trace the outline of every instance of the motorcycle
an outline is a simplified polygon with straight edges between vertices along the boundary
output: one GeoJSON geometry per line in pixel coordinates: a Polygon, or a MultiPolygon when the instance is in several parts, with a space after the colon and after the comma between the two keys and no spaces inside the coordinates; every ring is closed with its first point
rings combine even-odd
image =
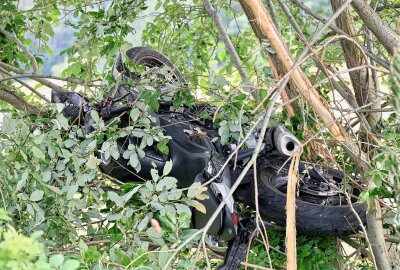
{"type": "MultiPolygon", "coordinates": [[[[236,206],[238,201],[254,209],[256,189],[258,189],[258,201],[260,213],[264,220],[285,227],[286,217],[286,194],[289,164],[288,160],[301,144],[295,136],[282,126],[275,127],[268,130],[262,149],[257,160],[257,176],[260,181],[255,185],[253,171],[248,172],[234,194],[234,198],[227,196],[232,185],[243,170],[245,162],[253,154],[254,146],[248,141],[246,149],[237,151],[237,158],[224,167],[226,159],[235,149],[229,146],[221,146],[218,133],[214,128],[212,120],[199,120],[195,113],[199,111],[205,111],[212,115],[216,110],[204,104],[196,104],[190,108],[183,106],[177,109],[172,106],[172,101],[160,99],[158,112],[148,111],[156,120],[154,125],[163,127],[164,134],[171,137],[168,143],[169,155],[163,154],[154,147],[146,147],[144,157],[140,159],[141,170],[136,173],[127,160],[122,157],[130,144],[138,144],[137,139],[132,136],[118,139],[118,149],[121,154],[117,161],[111,157],[107,158],[99,151],[98,156],[101,161],[100,168],[105,174],[124,182],[135,182],[151,178],[150,171],[154,164],[160,173],[168,160],[172,160],[173,165],[170,174],[178,180],[178,188],[187,188],[196,182],[203,184],[208,183],[206,193],[208,198],[202,201],[206,209],[205,214],[193,208],[192,213],[193,228],[202,229],[214,213],[222,201],[227,202],[207,232],[207,243],[213,251],[226,253],[224,264],[218,269],[236,269],[246,254],[247,246],[254,235],[255,221],[251,219],[239,219],[236,206]]],[[[357,201],[360,190],[356,188],[350,190],[351,206],[343,190],[346,184],[344,173],[338,170],[301,162],[298,169],[300,178],[296,200],[296,225],[298,233],[314,235],[347,235],[358,231],[361,225],[358,218],[365,224],[366,207],[357,201]]],[[[122,83],[114,88],[110,96],[97,106],[91,107],[87,98],[76,93],[68,92],[52,91],[52,102],[65,104],[62,114],[69,119],[84,119],[84,123],[87,132],[91,132],[93,123],[90,112],[95,109],[103,120],[121,117],[120,126],[129,125],[128,115],[122,113],[131,109],[134,101],[141,96],[134,87],[123,83],[125,80],[140,81],[140,75],[130,71],[119,54],[116,60],[112,73],[122,79],[122,83]]],[[[168,67],[168,72],[163,72],[171,82],[178,82],[185,87],[186,83],[183,76],[165,56],[154,50],[144,47],[136,47],[127,51],[126,55],[131,65],[144,67],[150,69],[168,67]]],[[[251,135],[253,142],[257,136],[251,135]]]]}

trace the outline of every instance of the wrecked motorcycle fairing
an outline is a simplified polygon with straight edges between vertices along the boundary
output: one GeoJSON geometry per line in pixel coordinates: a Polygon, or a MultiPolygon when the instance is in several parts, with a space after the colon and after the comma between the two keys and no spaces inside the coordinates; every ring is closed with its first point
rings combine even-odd
{"type": "MultiPolygon", "coordinates": [[[[164,134],[173,138],[168,142],[169,152],[168,156],[162,154],[154,147],[148,147],[145,151],[145,157],[140,160],[141,164],[141,171],[133,174],[134,170],[129,164],[127,160],[120,157],[117,161],[109,160],[103,160],[100,166],[105,173],[123,182],[138,181],[142,179],[151,179],[150,171],[155,164],[160,173],[166,162],[171,159],[173,163],[172,169],[169,175],[178,179],[178,188],[186,188],[190,186],[195,182],[203,183],[207,181],[211,178],[219,171],[220,167],[219,163],[223,162],[222,156],[217,151],[214,145],[206,135],[202,137],[197,136],[190,132],[193,130],[193,126],[185,123],[177,123],[180,121],[175,116],[167,115],[159,116],[160,125],[164,127],[164,134]],[[207,170],[210,166],[213,170],[207,170]]],[[[226,197],[227,193],[231,185],[231,181],[228,169],[225,169],[220,178],[215,180],[218,185],[209,185],[205,193],[209,198],[201,201],[207,210],[205,214],[193,209],[193,224],[195,228],[203,228],[217,208],[220,203],[222,198],[226,197]]],[[[233,199],[230,198],[224,210],[220,212],[208,231],[208,234],[218,236],[222,239],[228,240],[234,236],[237,226],[231,218],[235,211],[233,199]]],[[[124,149],[127,149],[129,143],[133,138],[124,143],[127,139],[122,138],[118,144],[122,156],[124,149]]]]}
{"type": "MultiPolygon", "coordinates": [[[[119,138],[117,141],[120,158],[115,160],[110,157],[107,161],[99,151],[98,155],[101,160],[100,169],[106,174],[123,182],[141,181],[152,178],[150,172],[154,164],[160,173],[168,160],[172,160],[173,164],[172,169],[169,175],[175,177],[178,181],[178,188],[186,188],[197,182],[203,184],[216,175],[221,168],[224,161],[223,155],[217,151],[221,151],[209,138],[206,132],[199,137],[194,129],[200,127],[192,123],[181,114],[171,113],[156,115],[156,123],[164,128],[164,134],[173,138],[168,142],[169,156],[164,155],[155,147],[145,147],[145,156],[140,159],[142,169],[138,172],[130,166],[128,161],[122,157],[129,144],[137,143],[134,137],[119,138]]],[[[194,228],[200,229],[204,227],[228,193],[231,185],[230,169],[226,168],[221,175],[215,179],[213,185],[208,185],[205,193],[208,198],[201,201],[207,211],[203,213],[193,208],[192,217],[194,228]]],[[[83,116],[87,133],[91,131],[91,120],[90,113],[91,109],[86,99],[76,93],[68,92],[52,91],[52,102],[65,104],[61,113],[66,117],[74,121],[79,116],[83,116]]],[[[234,200],[230,196],[226,205],[211,225],[207,233],[225,241],[231,240],[237,231],[237,218],[234,200]]],[[[106,110],[100,107],[100,116],[106,120],[112,118],[112,114],[101,114],[106,110]]],[[[213,129],[208,132],[215,132],[213,129]]]]}

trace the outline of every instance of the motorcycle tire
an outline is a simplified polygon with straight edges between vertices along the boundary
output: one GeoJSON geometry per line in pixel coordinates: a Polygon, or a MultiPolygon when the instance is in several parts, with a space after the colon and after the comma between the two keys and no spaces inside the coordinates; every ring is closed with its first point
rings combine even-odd
{"type": "MultiPolygon", "coordinates": [[[[177,68],[175,68],[171,61],[165,56],[159,52],[147,47],[135,47],[126,51],[126,55],[131,63],[136,66],[144,66],[150,68],[167,66],[172,70],[175,81],[184,82],[184,78],[177,68]]],[[[139,79],[139,76],[132,74],[122,61],[122,57],[119,55],[116,60],[114,67],[118,72],[123,74],[128,77],[135,80],[139,79]]]]}
{"type": "MultiPolygon", "coordinates": [[[[348,204],[338,205],[327,205],[309,202],[299,198],[299,195],[296,199],[296,228],[298,233],[308,235],[332,236],[347,235],[355,233],[361,229],[361,225],[358,219],[348,204]]],[[[258,202],[261,216],[266,221],[273,222],[280,226],[286,226],[286,202],[287,198],[286,194],[277,188],[273,183],[272,179],[277,176],[277,168],[261,162],[258,166],[258,202]]],[[[254,192],[255,188],[253,174],[250,172],[239,187],[235,194],[236,199],[251,207],[255,208],[254,192]]],[[[364,225],[366,224],[366,205],[353,201],[352,206],[364,225]]],[[[325,169],[328,173],[334,176],[333,179],[339,183],[343,180],[344,174],[338,170],[330,169],[325,169]]],[[[287,170],[282,170],[279,176],[287,178],[287,170]]],[[[314,174],[315,175],[311,176],[315,178],[319,176],[314,174]]],[[[320,199],[316,195],[314,199],[320,199]]],[[[300,165],[304,167],[304,163],[300,165]]]]}

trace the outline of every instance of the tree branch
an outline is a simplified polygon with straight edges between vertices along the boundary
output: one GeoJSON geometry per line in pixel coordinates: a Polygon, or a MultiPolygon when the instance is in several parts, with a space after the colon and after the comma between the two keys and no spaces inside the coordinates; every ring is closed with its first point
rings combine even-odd
{"type": "MultiPolygon", "coordinates": [[[[236,67],[244,83],[250,85],[251,83],[250,77],[248,75],[244,68],[243,69],[244,66],[239,56],[228,35],[217,13],[217,11],[212,5],[209,0],[203,0],[203,3],[206,10],[208,14],[209,14],[217,28],[222,38],[225,45],[226,50],[228,51],[230,56],[236,67]]],[[[255,99],[257,99],[257,93],[251,89],[251,91],[250,91],[255,99]]]]}
{"type": "Polygon", "coordinates": [[[400,43],[400,36],[392,29],[385,23],[383,21],[375,11],[370,7],[368,3],[363,0],[353,0],[352,5],[355,10],[365,24],[378,39],[390,54],[393,55],[395,50],[400,43]]]}
{"type": "MultiPolygon", "coordinates": [[[[248,9],[249,13],[252,13],[257,25],[258,31],[262,32],[270,43],[271,47],[275,49],[277,55],[284,65],[287,71],[287,75],[292,77],[303,96],[318,115],[321,120],[326,124],[330,132],[341,144],[361,173],[364,183],[367,185],[372,182],[372,178],[366,175],[367,171],[371,169],[371,164],[367,155],[356,145],[352,143],[351,137],[347,134],[342,126],[338,124],[331,111],[326,106],[315,91],[309,91],[311,83],[301,69],[300,65],[308,52],[310,47],[317,42],[321,35],[348,6],[352,0],[345,1],[340,7],[314,36],[309,43],[308,47],[304,48],[297,61],[295,62],[280,34],[274,26],[272,21],[260,0],[240,0],[242,7],[248,9]]],[[[370,212],[371,210],[367,213],[367,221],[369,226],[379,225],[379,222],[375,222],[379,217],[380,210],[379,205],[373,207],[376,213],[370,212]]],[[[372,243],[381,243],[380,239],[371,239],[372,243]]],[[[369,232],[378,232],[379,228],[369,230],[369,232]]],[[[382,236],[378,234],[374,237],[379,238],[382,236]]],[[[376,247],[374,250],[375,251],[382,247],[376,247]]],[[[380,225],[382,224],[382,220],[380,220],[380,225]]],[[[375,236],[371,234],[371,238],[375,236]]],[[[374,204],[377,202],[374,199],[374,204]]]]}
{"type": "MultiPolygon", "coordinates": [[[[38,96],[42,99],[46,101],[46,102],[50,102],[50,100],[28,84],[24,82],[23,81],[16,78],[13,79],[22,85],[38,96]]],[[[4,74],[4,75],[11,76],[9,72],[2,68],[0,68],[0,72],[4,74]]],[[[2,79],[1,76],[0,79],[2,79]]]]}
{"type": "MultiPolygon", "coordinates": [[[[298,0],[290,0],[293,4],[297,5],[300,8],[307,14],[324,23],[326,23],[327,19],[318,14],[315,13],[309,8],[298,0]]],[[[365,47],[361,45],[360,45],[364,52],[372,59],[377,63],[383,67],[389,70],[390,68],[390,64],[376,55],[365,47]]],[[[342,30],[336,26],[332,24],[328,26],[338,34],[347,36],[351,38],[349,35],[342,30]]]]}
{"type": "Polygon", "coordinates": [[[29,59],[31,63],[34,75],[39,73],[39,70],[37,62],[35,58],[29,50],[16,36],[14,33],[11,33],[5,30],[0,28],[0,33],[1,33],[7,37],[15,42],[25,53],[29,59]]]}
{"type": "Polygon", "coordinates": [[[3,88],[3,90],[0,90],[0,100],[2,100],[8,103],[14,107],[18,110],[23,110],[27,112],[29,114],[35,114],[39,113],[40,110],[36,107],[31,105],[22,98],[15,93],[12,89],[7,86],[1,84],[0,89],[3,88]]]}
{"type": "Polygon", "coordinates": [[[380,6],[376,8],[376,12],[380,12],[386,9],[396,9],[400,8],[400,4],[399,3],[397,4],[389,4],[380,6]]]}
{"type": "MultiPolygon", "coordinates": [[[[32,79],[36,80],[35,81],[39,82],[44,85],[54,90],[63,91],[69,91],[63,87],[52,82],[43,78],[39,78],[37,77],[32,79]]],[[[32,74],[27,72],[24,70],[0,61],[0,67],[1,67],[9,71],[14,72],[18,74],[32,75],[32,74]]]]}
{"type": "MultiPolygon", "coordinates": [[[[277,31],[269,15],[260,1],[254,0],[241,0],[240,2],[244,8],[249,10],[253,15],[256,20],[259,29],[270,43],[270,44],[275,50],[278,57],[287,71],[291,70],[291,77],[294,81],[306,100],[309,102],[319,116],[328,126],[328,128],[332,134],[340,140],[343,141],[344,138],[342,132],[334,119],[332,112],[325,106],[317,92],[315,90],[309,91],[311,84],[297,63],[302,60],[306,55],[308,51],[307,46],[303,51],[299,57],[299,60],[295,63],[288,49],[281,36],[277,31]]],[[[334,20],[341,12],[336,12],[314,37],[309,44],[311,47],[319,38],[319,37],[323,32],[334,20]]]]}

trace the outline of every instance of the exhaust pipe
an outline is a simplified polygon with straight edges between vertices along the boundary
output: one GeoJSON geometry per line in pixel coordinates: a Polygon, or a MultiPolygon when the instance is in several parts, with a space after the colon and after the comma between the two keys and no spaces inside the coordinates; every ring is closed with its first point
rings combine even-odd
{"type": "Polygon", "coordinates": [[[286,156],[290,156],[294,154],[298,149],[300,147],[300,143],[298,139],[284,127],[283,126],[279,126],[274,129],[273,136],[274,144],[279,153],[286,156]]]}

